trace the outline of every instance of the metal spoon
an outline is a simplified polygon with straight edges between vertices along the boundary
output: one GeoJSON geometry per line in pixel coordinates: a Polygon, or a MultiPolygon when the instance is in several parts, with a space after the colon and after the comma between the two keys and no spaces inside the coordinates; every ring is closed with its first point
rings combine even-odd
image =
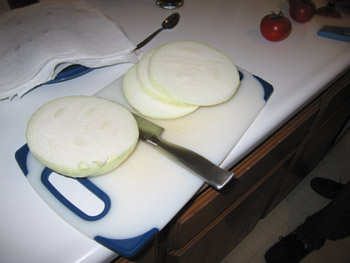
{"type": "Polygon", "coordinates": [[[180,17],[179,13],[173,13],[163,21],[162,26],[163,27],[159,29],[152,34],[136,46],[135,50],[142,48],[145,45],[151,40],[159,33],[164,29],[169,29],[174,28],[177,24],[180,18],[180,17]]]}

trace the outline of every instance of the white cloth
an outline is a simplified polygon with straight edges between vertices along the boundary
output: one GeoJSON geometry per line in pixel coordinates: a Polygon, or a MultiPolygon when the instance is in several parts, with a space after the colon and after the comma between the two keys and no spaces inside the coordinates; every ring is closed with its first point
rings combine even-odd
{"type": "Polygon", "coordinates": [[[48,1],[9,11],[0,15],[0,99],[8,98],[17,95],[21,96],[38,85],[53,79],[64,68],[70,65],[78,64],[94,68],[120,63],[137,61],[137,56],[133,51],[136,46],[130,42],[117,22],[111,20],[99,11],[93,8],[82,0],[76,1],[48,1]]]}

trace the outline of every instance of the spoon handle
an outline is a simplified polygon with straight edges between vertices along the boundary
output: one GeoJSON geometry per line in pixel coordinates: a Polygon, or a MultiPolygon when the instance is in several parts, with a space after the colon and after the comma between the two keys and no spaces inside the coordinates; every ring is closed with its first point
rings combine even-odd
{"type": "Polygon", "coordinates": [[[160,28],[144,40],[138,44],[134,50],[137,50],[143,47],[144,46],[150,41],[159,33],[164,29],[162,28],[160,28]]]}

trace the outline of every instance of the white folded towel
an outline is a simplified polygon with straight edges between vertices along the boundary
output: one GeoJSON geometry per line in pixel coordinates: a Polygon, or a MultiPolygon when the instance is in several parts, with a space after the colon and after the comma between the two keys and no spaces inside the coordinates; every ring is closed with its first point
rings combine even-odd
{"type": "Polygon", "coordinates": [[[137,61],[137,56],[133,51],[136,46],[130,42],[117,22],[109,19],[102,13],[92,7],[82,0],[74,1],[48,1],[9,11],[0,15],[0,99],[8,98],[17,95],[21,96],[33,88],[54,78],[62,68],[75,64],[79,64],[87,67],[94,68],[120,63],[137,61]]]}

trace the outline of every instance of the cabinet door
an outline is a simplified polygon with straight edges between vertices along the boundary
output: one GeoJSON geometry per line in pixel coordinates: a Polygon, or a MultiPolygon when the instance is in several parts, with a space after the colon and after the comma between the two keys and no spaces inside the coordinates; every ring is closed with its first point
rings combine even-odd
{"type": "Polygon", "coordinates": [[[308,134],[307,138],[304,141],[299,150],[299,157],[291,171],[292,175],[291,176],[295,178],[303,178],[314,168],[325,155],[327,151],[331,146],[346,123],[350,115],[350,71],[348,71],[331,85],[327,91],[322,94],[321,99],[322,103],[319,115],[316,121],[316,125],[312,132],[308,134]]]}
{"type": "Polygon", "coordinates": [[[319,121],[319,127],[326,123],[328,119],[330,119],[332,115],[337,114],[340,108],[349,103],[350,99],[350,71],[347,72],[331,86],[331,88],[326,91],[322,96],[325,102],[324,104],[324,108],[321,113],[321,117],[319,121]]]}
{"type": "Polygon", "coordinates": [[[305,144],[301,149],[299,158],[291,171],[296,177],[305,177],[320,161],[324,156],[329,148],[332,144],[337,136],[344,126],[349,118],[350,114],[350,102],[344,105],[344,106],[323,125],[313,132],[309,134],[305,144]]]}
{"type": "Polygon", "coordinates": [[[254,228],[267,206],[278,185],[293,156],[289,155],[284,159],[272,170],[262,178],[252,187],[218,217],[205,228],[181,249],[174,250],[169,253],[168,262],[184,262],[193,263],[191,262],[212,263],[218,262],[222,259],[254,228]]]}

